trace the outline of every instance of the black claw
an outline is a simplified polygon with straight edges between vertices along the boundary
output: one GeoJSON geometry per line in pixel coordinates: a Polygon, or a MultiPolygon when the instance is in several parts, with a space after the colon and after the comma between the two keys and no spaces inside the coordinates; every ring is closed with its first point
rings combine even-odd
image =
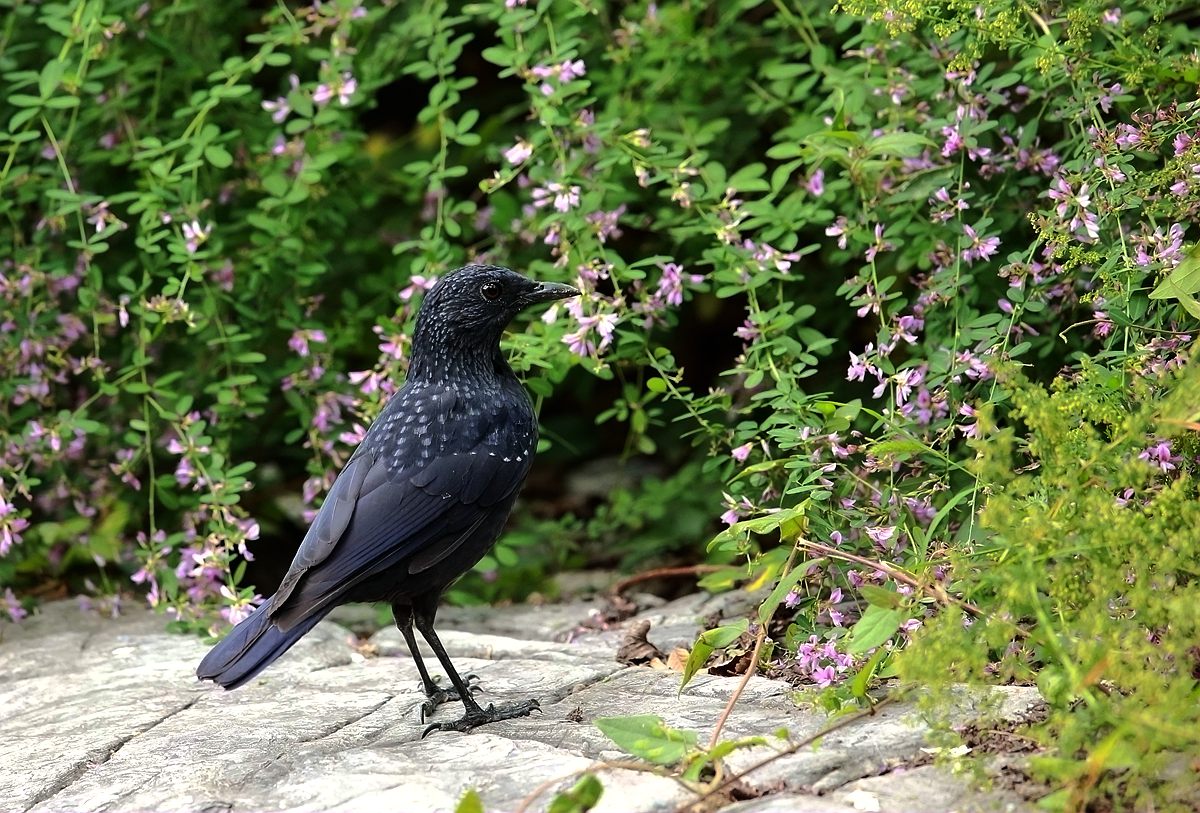
{"type": "Polygon", "coordinates": [[[455,701],[460,699],[458,693],[454,688],[447,690],[440,689],[431,694],[427,695],[427,699],[423,702],[420,708],[421,712],[421,722],[424,723],[428,717],[432,717],[437,708],[444,703],[451,701],[455,701]]]}
{"type": "MultiPolygon", "coordinates": [[[[423,723],[435,713],[438,707],[448,702],[459,701],[463,699],[455,687],[437,688],[429,693],[422,684],[422,691],[426,691],[426,700],[420,705],[420,721],[423,723]]],[[[464,679],[472,695],[484,691],[481,686],[479,677],[474,674],[468,674],[464,679]]],[[[434,678],[435,685],[438,679],[434,678]]]]}
{"type": "Polygon", "coordinates": [[[434,723],[428,726],[421,735],[422,739],[433,731],[456,731],[462,733],[467,733],[477,727],[490,723],[527,716],[534,710],[541,711],[539,703],[535,698],[524,702],[509,704],[498,707],[491,703],[487,708],[479,708],[475,710],[468,710],[464,717],[452,722],[434,723]]]}

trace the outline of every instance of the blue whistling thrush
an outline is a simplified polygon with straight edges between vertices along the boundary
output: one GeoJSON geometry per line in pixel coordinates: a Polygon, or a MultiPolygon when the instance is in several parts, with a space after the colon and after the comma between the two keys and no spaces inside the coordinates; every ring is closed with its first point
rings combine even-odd
{"type": "Polygon", "coordinates": [[[338,476],[314,520],[277,592],[218,643],[199,664],[197,675],[231,689],[246,683],[282,654],[338,604],[388,601],[417,667],[427,696],[421,719],[448,700],[461,699],[467,713],[458,721],[434,724],[425,729],[467,731],[482,724],[527,715],[539,706],[536,700],[484,708],[473,699],[469,685],[454,668],[433,627],[438,600],[445,588],[479,561],[499,536],[530,468],[537,441],[537,422],[529,397],[502,354],[498,343],[507,324],[526,307],[580,294],[568,285],[535,282],[505,268],[472,264],[446,275],[426,296],[419,311],[407,380],[385,407],[338,476]],[[422,633],[450,678],[452,689],[440,689],[427,672],[416,645],[414,628],[422,633]]]}

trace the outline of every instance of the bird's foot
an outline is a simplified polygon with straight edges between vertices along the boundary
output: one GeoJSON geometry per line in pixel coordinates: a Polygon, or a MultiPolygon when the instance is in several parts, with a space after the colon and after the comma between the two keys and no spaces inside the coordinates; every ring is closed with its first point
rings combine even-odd
{"type": "Polygon", "coordinates": [[[469,708],[463,717],[453,722],[445,723],[435,723],[428,726],[422,734],[422,738],[434,731],[455,731],[465,733],[485,724],[527,716],[534,710],[540,711],[540,703],[535,699],[531,699],[524,702],[505,704],[498,707],[491,703],[485,708],[476,707],[473,709],[469,708]]]}
{"type": "MultiPolygon", "coordinates": [[[[442,688],[435,685],[431,692],[429,687],[424,687],[426,694],[426,699],[421,706],[421,723],[425,722],[428,718],[432,717],[438,707],[448,702],[463,700],[455,687],[442,688]]],[[[468,674],[464,679],[473,696],[480,689],[478,675],[468,674]]]]}

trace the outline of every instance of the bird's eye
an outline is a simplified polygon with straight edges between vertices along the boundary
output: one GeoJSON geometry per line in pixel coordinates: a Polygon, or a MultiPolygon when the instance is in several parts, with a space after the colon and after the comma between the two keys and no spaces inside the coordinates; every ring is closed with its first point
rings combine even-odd
{"type": "Polygon", "coordinates": [[[497,283],[493,281],[489,281],[482,284],[480,288],[480,294],[486,301],[495,301],[501,296],[501,286],[497,283]]]}

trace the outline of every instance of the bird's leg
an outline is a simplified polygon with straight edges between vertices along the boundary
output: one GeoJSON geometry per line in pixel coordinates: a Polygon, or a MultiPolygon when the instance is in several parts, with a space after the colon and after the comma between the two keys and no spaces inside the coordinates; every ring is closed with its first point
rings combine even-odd
{"type": "Polygon", "coordinates": [[[485,724],[529,715],[534,710],[541,709],[535,698],[523,702],[500,705],[490,704],[484,709],[471,696],[468,685],[457,673],[444,647],[433,628],[433,621],[436,603],[425,606],[416,606],[413,611],[415,625],[432,648],[448,675],[465,707],[465,715],[457,721],[446,723],[433,723],[423,731],[422,738],[435,730],[466,732],[485,724]]]}
{"type": "MultiPolygon", "coordinates": [[[[396,624],[403,636],[419,673],[426,698],[421,707],[421,722],[432,716],[438,706],[446,702],[461,699],[457,686],[447,689],[440,688],[428,672],[421,657],[413,629],[413,613],[410,605],[396,603],[392,608],[396,624]]],[[[478,680],[475,675],[467,675],[466,682],[468,689],[472,688],[472,683],[478,680]]]]}

